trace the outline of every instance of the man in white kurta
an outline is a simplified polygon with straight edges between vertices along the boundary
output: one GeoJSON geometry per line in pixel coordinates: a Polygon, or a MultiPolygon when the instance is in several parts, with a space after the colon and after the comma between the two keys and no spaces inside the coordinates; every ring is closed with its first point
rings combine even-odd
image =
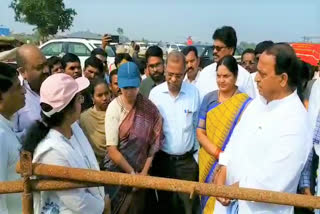
{"type": "MultiPolygon", "coordinates": [[[[252,101],[243,114],[240,121],[234,131],[227,148],[220,156],[219,163],[225,166],[227,175],[226,184],[229,185],[235,184],[241,187],[292,193],[296,193],[300,175],[306,161],[311,148],[311,142],[312,133],[308,121],[307,113],[296,92],[292,90],[293,85],[288,86],[288,82],[292,80],[294,73],[275,73],[275,65],[277,54],[288,54],[284,57],[295,59],[294,53],[290,46],[284,45],[275,45],[269,51],[263,53],[258,65],[259,70],[257,75],[257,79],[259,91],[262,96],[252,101]]],[[[293,207],[244,201],[239,201],[239,214],[268,213],[274,213],[289,214],[293,213],[293,207]]],[[[294,66],[287,69],[294,69],[294,66]]]]}

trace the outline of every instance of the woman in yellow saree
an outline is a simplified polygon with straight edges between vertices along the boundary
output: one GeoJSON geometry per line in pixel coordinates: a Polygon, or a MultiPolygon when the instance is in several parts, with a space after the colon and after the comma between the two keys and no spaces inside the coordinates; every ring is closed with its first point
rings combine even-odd
{"type": "MultiPolygon", "coordinates": [[[[224,151],[232,134],[233,130],[239,119],[243,111],[249,103],[251,99],[248,95],[239,91],[236,85],[236,83],[238,72],[238,66],[234,56],[226,56],[219,61],[217,65],[217,83],[219,90],[208,93],[204,98],[199,113],[199,121],[197,131],[197,137],[201,147],[199,153],[199,182],[211,183],[213,178],[215,169],[218,164],[219,155],[221,151],[224,151]]],[[[215,197],[201,196],[201,214],[210,214],[214,213],[215,203],[215,197]]]]}

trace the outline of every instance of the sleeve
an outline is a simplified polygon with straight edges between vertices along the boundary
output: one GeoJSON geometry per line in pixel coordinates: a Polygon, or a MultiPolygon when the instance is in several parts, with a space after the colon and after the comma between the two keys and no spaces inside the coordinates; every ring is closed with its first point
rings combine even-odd
{"type": "Polygon", "coordinates": [[[119,111],[116,105],[117,105],[116,100],[114,100],[109,106],[106,112],[105,123],[106,142],[107,146],[117,146],[119,142],[119,126],[120,118],[119,111]]]}
{"type": "MultiPolygon", "coordinates": [[[[3,143],[6,140],[2,140],[6,138],[4,138],[4,135],[1,131],[0,135],[1,139],[0,146],[0,153],[1,151],[0,160],[0,182],[2,182],[7,181],[8,177],[8,149],[5,143],[3,143]]],[[[0,194],[0,213],[3,214],[8,214],[8,211],[6,201],[6,195],[4,194],[0,194]]]]}
{"type": "Polygon", "coordinates": [[[309,154],[307,161],[302,171],[301,176],[299,182],[299,189],[308,188],[312,187],[311,186],[311,178],[312,166],[312,162],[314,154],[314,151],[313,148],[309,154]]]}
{"type": "Polygon", "coordinates": [[[208,98],[209,97],[205,96],[202,102],[199,110],[198,123],[197,128],[200,128],[205,130],[206,128],[206,116],[207,112],[208,98]]]}
{"type": "Polygon", "coordinates": [[[263,159],[257,161],[255,164],[259,164],[259,167],[251,167],[250,173],[242,176],[239,180],[239,187],[250,188],[268,190],[275,191],[284,192],[298,184],[299,179],[306,160],[309,153],[309,147],[306,145],[302,145],[301,142],[306,142],[305,136],[297,134],[289,134],[279,136],[278,142],[273,144],[270,149],[273,151],[272,155],[265,156],[263,159]]]}
{"type": "Polygon", "coordinates": [[[193,150],[196,151],[199,149],[199,143],[196,136],[196,130],[198,126],[199,111],[200,105],[200,97],[199,92],[196,88],[195,98],[196,96],[195,103],[195,110],[196,110],[193,116],[193,125],[195,140],[193,150]]]}
{"type": "MultiPolygon", "coordinates": [[[[102,204],[101,199],[97,198],[88,191],[87,188],[80,188],[82,189],[77,189],[62,191],[56,191],[56,193],[61,202],[63,202],[65,206],[72,210],[73,212],[78,213],[102,213],[104,208],[104,201],[102,204]]],[[[45,164],[53,164],[61,166],[71,167],[68,161],[58,152],[54,150],[50,150],[42,155],[38,162],[45,164]]]]}

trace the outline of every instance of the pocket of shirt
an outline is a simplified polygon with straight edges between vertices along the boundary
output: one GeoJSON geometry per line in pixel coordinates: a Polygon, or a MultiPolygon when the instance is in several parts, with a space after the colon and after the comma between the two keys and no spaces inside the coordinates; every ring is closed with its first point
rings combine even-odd
{"type": "Polygon", "coordinates": [[[195,112],[193,111],[188,110],[187,114],[185,111],[184,114],[185,114],[184,117],[185,118],[184,125],[184,129],[192,129],[193,127],[193,116],[195,112]]]}

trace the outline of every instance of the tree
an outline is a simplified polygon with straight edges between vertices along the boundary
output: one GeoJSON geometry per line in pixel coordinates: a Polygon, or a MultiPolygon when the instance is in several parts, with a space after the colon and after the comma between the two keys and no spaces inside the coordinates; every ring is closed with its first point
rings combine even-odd
{"type": "Polygon", "coordinates": [[[65,8],[63,0],[13,0],[9,7],[13,9],[15,13],[15,20],[19,22],[27,23],[36,26],[35,30],[38,31],[42,39],[47,37],[50,35],[55,35],[59,30],[63,32],[71,27],[73,22],[74,16],[77,14],[74,9],[69,8],[65,8]]]}
{"type": "Polygon", "coordinates": [[[117,28],[117,32],[121,37],[124,33],[124,32],[122,28],[120,27],[117,28]]]}

